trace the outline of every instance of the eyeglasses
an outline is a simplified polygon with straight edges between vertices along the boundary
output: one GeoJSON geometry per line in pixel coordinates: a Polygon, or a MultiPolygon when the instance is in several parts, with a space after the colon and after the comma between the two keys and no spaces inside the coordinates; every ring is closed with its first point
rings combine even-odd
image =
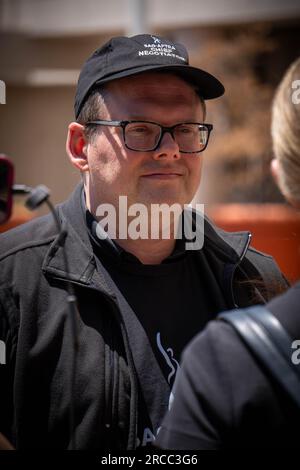
{"type": "Polygon", "coordinates": [[[166,127],[154,122],[144,121],[116,121],[94,120],[86,123],[86,125],[97,125],[121,127],[123,131],[123,137],[125,145],[130,150],[146,152],[154,151],[158,148],[165,133],[170,133],[177,144],[181,153],[198,153],[204,151],[207,146],[211,130],[213,129],[213,124],[188,122],[180,123],[170,127],[166,127]]]}

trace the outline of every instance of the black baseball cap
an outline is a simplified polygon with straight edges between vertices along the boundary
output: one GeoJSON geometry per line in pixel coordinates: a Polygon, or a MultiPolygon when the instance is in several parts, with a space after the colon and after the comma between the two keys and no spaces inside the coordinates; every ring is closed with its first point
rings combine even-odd
{"type": "Polygon", "coordinates": [[[223,86],[217,78],[205,71],[189,65],[189,59],[187,50],[183,45],[155,35],[146,34],[142,34],[131,37],[114,37],[94,52],[87,60],[84,64],[79,76],[75,98],[75,116],[77,118],[85,101],[93,89],[98,86],[113,80],[138,74],[149,71],[169,71],[180,76],[188,82],[194,85],[203,99],[212,99],[221,96],[225,91],[223,86]]]}

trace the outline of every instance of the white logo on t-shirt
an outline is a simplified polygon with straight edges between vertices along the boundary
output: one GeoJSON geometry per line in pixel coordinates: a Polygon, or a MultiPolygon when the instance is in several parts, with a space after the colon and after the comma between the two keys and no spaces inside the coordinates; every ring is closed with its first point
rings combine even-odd
{"type": "Polygon", "coordinates": [[[165,350],[161,342],[161,336],[159,331],[156,336],[157,345],[166,362],[168,366],[171,370],[168,376],[167,380],[169,384],[171,384],[171,380],[176,373],[180,366],[176,359],[174,357],[174,353],[172,348],[167,348],[169,349],[165,350]]]}

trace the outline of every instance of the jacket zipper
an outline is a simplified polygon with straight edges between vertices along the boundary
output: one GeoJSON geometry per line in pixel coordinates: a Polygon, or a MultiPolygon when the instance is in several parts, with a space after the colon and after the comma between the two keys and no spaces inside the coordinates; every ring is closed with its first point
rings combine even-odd
{"type": "MultiPolygon", "coordinates": [[[[137,436],[137,393],[138,387],[134,364],[130,348],[125,334],[123,330],[125,330],[124,324],[120,329],[125,348],[125,352],[127,357],[130,374],[133,383],[131,383],[132,387],[131,391],[132,397],[132,402],[130,402],[130,412],[129,433],[132,437],[128,444],[127,450],[133,450],[136,448],[137,436]]],[[[107,430],[109,438],[108,441],[110,441],[112,433],[112,427],[114,414],[113,411],[113,403],[112,396],[113,398],[114,374],[114,355],[112,349],[110,349],[111,369],[108,394],[109,402],[106,410],[105,411],[105,427],[107,430]]],[[[112,306],[114,318],[124,323],[119,313],[119,307],[115,301],[116,297],[111,297],[106,293],[94,287],[88,286],[72,280],[68,280],[54,276],[52,277],[63,282],[70,282],[75,285],[95,291],[99,294],[103,295],[112,306]]]]}
{"type": "MultiPolygon", "coordinates": [[[[95,288],[86,286],[91,289],[105,296],[105,297],[112,307],[113,314],[117,324],[119,324],[127,358],[129,372],[131,380],[131,398],[130,402],[129,435],[131,438],[127,444],[127,450],[133,450],[136,448],[137,436],[137,393],[138,387],[134,363],[127,336],[125,327],[118,305],[115,301],[116,297],[111,297],[106,293],[95,288]]],[[[111,439],[113,428],[114,419],[113,402],[114,379],[115,367],[114,361],[115,357],[112,349],[110,349],[111,368],[109,390],[109,403],[107,409],[107,413],[105,417],[105,426],[109,433],[109,440],[111,439]]],[[[112,337],[112,329],[111,327],[111,339],[112,337]]]]}
{"type": "Polygon", "coordinates": [[[113,433],[113,424],[114,420],[113,403],[114,379],[114,368],[115,370],[114,364],[113,343],[112,324],[112,320],[110,320],[109,327],[110,329],[109,334],[111,341],[110,346],[106,345],[109,349],[109,383],[107,393],[105,408],[105,426],[107,433],[107,441],[106,439],[107,449],[111,448],[110,447],[111,440],[113,433]]]}
{"type": "MultiPolygon", "coordinates": [[[[107,444],[111,444],[111,440],[113,436],[113,429],[115,421],[114,404],[114,385],[115,363],[115,357],[113,349],[113,342],[114,338],[113,333],[113,321],[111,318],[110,325],[110,330],[111,346],[109,349],[109,361],[110,367],[109,380],[108,397],[107,404],[105,412],[105,426],[108,435],[107,444]]],[[[108,302],[112,307],[114,318],[118,325],[118,320],[123,320],[120,318],[118,306],[114,299],[117,299],[114,297],[109,297],[106,293],[102,292],[108,302]]],[[[125,340],[123,332],[121,327],[121,332],[124,344],[125,346],[125,340]]],[[[91,289],[96,290],[99,294],[99,290],[89,287],[91,289]]],[[[127,357],[129,366],[130,368],[130,361],[127,357]]]]}
{"type": "MultiPolygon", "coordinates": [[[[117,304],[109,297],[107,297],[109,301],[112,305],[115,319],[119,322],[125,350],[126,357],[128,362],[128,368],[130,377],[131,387],[130,409],[129,428],[129,439],[127,443],[127,450],[133,450],[136,448],[137,436],[137,410],[138,404],[137,399],[138,387],[137,380],[134,363],[124,322],[117,304]]],[[[111,408],[111,421],[113,418],[113,411],[111,408]]],[[[112,378],[114,377],[112,374],[112,378]]],[[[113,382],[112,385],[113,388],[113,382]]]]}

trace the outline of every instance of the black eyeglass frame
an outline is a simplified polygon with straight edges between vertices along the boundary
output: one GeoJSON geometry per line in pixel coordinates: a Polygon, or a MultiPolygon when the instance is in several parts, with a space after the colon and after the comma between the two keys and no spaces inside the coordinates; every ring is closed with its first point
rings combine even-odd
{"type": "Polygon", "coordinates": [[[180,150],[180,153],[190,154],[199,153],[203,152],[206,148],[209,140],[210,134],[213,128],[213,125],[208,123],[186,122],[176,124],[170,127],[163,126],[158,123],[150,121],[132,120],[121,120],[119,121],[115,120],[111,121],[103,120],[92,120],[94,121],[89,121],[84,125],[98,125],[109,126],[122,127],[124,144],[129,149],[133,151],[142,152],[148,152],[155,151],[159,146],[165,133],[167,132],[170,133],[176,143],[173,132],[176,127],[180,125],[191,124],[195,124],[199,126],[203,126],[207,128],[208,132],[207,140],[204,148],[198,151],[189,152],[180,150]],[[156,145],[152,148],[147,150],[138,150],[130,147],[126,142],[125,133],[125,129],[127,125],[132,123],[139,123],[154,124],[160,127],[161,133],[156,145]]]}

